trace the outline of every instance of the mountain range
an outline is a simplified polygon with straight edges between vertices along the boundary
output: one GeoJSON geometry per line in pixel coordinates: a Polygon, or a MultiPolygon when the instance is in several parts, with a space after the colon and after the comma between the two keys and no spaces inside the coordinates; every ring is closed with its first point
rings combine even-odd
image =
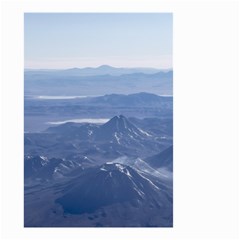
{"type": "Polygon", "coordinates": [[[42,131],[48,127],[47,123],[56,122],[64,122],[70,119],[79,119],[84,118],[97,119],[101,118],[108,119],[115,115],[123,115],[127,117],[135,124],[140,126],[140,128],[152,128],[151,130],[155,132],[169,132],[173,128],[171,127],[173,106],[173,97],[169,96],[159,96],[155,94],[143,92],[139,93],[129,94],[108,94],[103,96],[93,97],[87,97],[83,98],[79,97],[74,97],[71,99],[60,99],[47,99],[34,97],[25,98],[24,106],[25,118],[25,131],[42,131]],[[145,122],[144,118],[148,119],[145,122]]]}
{"type": "MultiPolygon", "coordinates": [[[[123,115],[116,115],[104,124],[76,123],[67,123],[52,127],[38,133],[25,133],[25,151],[24,167],[25,189],[25,212],[24,219],[25,227],[46,227],[50,226],[61,227],[71,226],[104,227],[109,226],[114,227],[169,227],[173,225],[172,174],[172,139],[161,138],[162,134],[147,130],[141,126],[147,126],[147,120],[128,119],[123,115]]],[[[154,130],[154,120],[150,119],[154,130]]]]}
{"type": "Polygon", "coordinates": [[[144,129],[139,128],[122,115],[111,118],[107,123],[101,125],[97,124],[66,123],[55,127],[49,127],[46,131],[39,133],[25,133],[25,152],[31,155],[39,155],[41,154],[49,158],[55,157],[56,158],[72,158],[79,155],[90,157],[100,163],[110,159],[114,159],[121,156],[141,157],[145,158],[151,155],[156,154],[163,150],[172,143],[172,138],[163,138],[153,132],[149,132],[144,129]]]}
{"type": "Polygon", "coordinates": [[[167,107],[166,105],[169,105],[169,109],[171,107],[172,103],[172,97],[170,96],[157,96],[159,95],[143,92],[139,93],[129,94],[111,94],[97,97],[83,98],[78,100],[81,104],[85,104],[97,106],[101,105],[104,106],[125,107],[158,107],[162,108],[162,106],[167,107]]]}
{"type": "Polygon", "coordinates": [[[84,69],[74,69],[50,71],[46,70],[42,71],[37,70],[33,71],[24,71],[24,78],[25,88],[24,90],[26,95],[64,95],[68,96],[75,95],[104,95],[113,92],[113,88],[116,93],[130,94],[130,93],[147,91],[148,92],[157,93],[163,95],[172,95],[172,86],[173,72],[172,70],[164,71],[153,69],[143,69],[139,68],[135,69],[115,68],[107,66],[103,66],[95,69],[88,68],[84,69]]]}
{"type": "Polygon", "coordinates": [[[91,67],[81,68],[77,68],[63,69],[65,70],[59,69],[60,70],[54,69],[48,69],[44,69],[40,70],[36,69],[25,69],[25,73],[34,75],[35,74],[41,74],[43,75],[48,74],[52,75],[69,76],[91,76],[104,75],[119,76],[125,74],[141,73],[148,74],[154,74],[160,72],[166,72],[171,70],[172,69],[166,70],[151,68],[120,68],[114,67],[107,65],[102,65],[100,66],[95,68],[91,67]]]}
{"type": "Polygon", "coordinates": [[[141,92],[136,94],[109,94],[102,96],[81,98],[49,100],[34,98],[25,98],[25,113],[31,120],[36,119],[42,124],[52,118],[60,120],[62,115],[71,119],[88,115],[90,118],[95,116],[110,119],[106,122],[101,124],[83,122],[79,123],[68,121],[48,127],[46,123],[44,130],[24,132],[24,227],[31,227],[173,227],[173,164],[172,107],[173,101],[172,97],[162,97],[148,92],[141,92]],[[138,118],[138,112],[144,116],[151,117],[138,118]]]}

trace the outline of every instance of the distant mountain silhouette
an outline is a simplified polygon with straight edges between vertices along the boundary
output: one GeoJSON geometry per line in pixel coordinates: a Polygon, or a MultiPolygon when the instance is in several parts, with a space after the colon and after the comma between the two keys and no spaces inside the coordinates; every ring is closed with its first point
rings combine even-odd
{"type": "Polygon", "coordinates": [[[129,95],[121,94],[110,94],[102,96],[83,99],[79,99],[78,101],[82,104],[89,105],[97,105],[95,106],[103,105],[107,106],[128,107],[164,107],[166,111],[172,109],[173,98],[171,97],[159,96],[155,94],[143,92],[139,92],[141,93],[127,94],[129,95]]]}
{"type": "Polygon", "coordinates": [[[80,69],[76,68],[72,69],[51,71],[24,71],[25,91],[26,92],[36,95],[101,95],[111,93],[114,88],[116,93],[129,93],[146,91],[164,95],[172,95],[173,81],[173,70],[163,71],[156,69],[151,69],[137,68],[133,69],[121,68],[113,68],[109,66],[103,66],[98,68],[88,68],[80,69]]]}
{"type": "Polygon", "coordinates": [[[73,68],[62,70],[30,70],[26,69],[25,72],[31,74],[49,74],[47,73],[54,74],[59,74],[73,76],[87,76],[106,75],[119,76],[125,74],[141,73],[150,74],[154,74],[163,70],[159,69],[151,68],[120,68],[114,67],[107,65],[102,65],[98,67],[74,68],[73,68]]]}

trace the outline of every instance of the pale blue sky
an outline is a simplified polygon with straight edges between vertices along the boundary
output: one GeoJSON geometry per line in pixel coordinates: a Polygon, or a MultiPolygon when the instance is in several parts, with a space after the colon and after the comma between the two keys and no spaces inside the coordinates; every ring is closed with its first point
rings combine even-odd
{"type": "Polygon", "coordinates": [[[172,13],[25,13],[24,37],[25,49],[25,68],[57,68],[86,67],[88,66],[95,67],[106,64],[117,67],[143,67],[172,68],[172,13]]]}

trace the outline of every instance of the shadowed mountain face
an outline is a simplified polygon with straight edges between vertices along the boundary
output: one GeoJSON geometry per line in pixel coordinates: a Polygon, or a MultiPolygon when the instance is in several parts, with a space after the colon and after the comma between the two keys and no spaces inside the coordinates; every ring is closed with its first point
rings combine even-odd
{"type": "Polygon", "coordinates": [[[24,160],[24,179],[29,182],[37,180],[41,182],[48,181],[53,179],[62,177],[66,174],[72,171],[72,170],[81,166],[79,163],[67,160],[54,158],[48,159],[47,157],[39,156],[26,156],[24,160]]]}
{"type": "Polygon", "coordinates": [[[27,178],[38,173],[48,162],[47,158],[39,156],[31,157],[29,156],[24,159],[24,178],[27,178]]]}
{"type": "Polygon", "coordinates": [[[107,162],[103,165],[86,169],[77,169],[63,179],[53,182],[47,182],[45,185],[25,186],[25,209],[29,209],[25,213],[25,227],[31,227],[35,226],[44,227],[50,226],[55,227],[67,226],[76,227],[98,227],[102,226],[121,227],[171,227],[173,211],[172,204],[172,185],[171,181],[164,181],[152,175],[120,163],[107,162]]]}
{"type": "Polygon", "coordinates": [[[90,170],[83,174],[74,181],[70,188],[66,188],[62,197],[56,200],[56,202],[62,205],[65,212],[73,214],[90,213],[95,211],[100,208],[117,203],[130,203],[134,207],[139,207],[144,204],[153,206],[151,208],[163,208],[171,201],[163,194],[162,194],[157,182],[155,183],[145,176],[142,175],[138,172],[130,167],[117,163],[105,163],[104,165],[90,170]]]}
{"type": "Polygon", "coordinates": [[[146,162],[151,166],[155,168],[165,168],[169,170],[169,171],[173,171],[173,146],[171,146],[169,147],[160,153],[158,154],[145,159],[146,162]]]}

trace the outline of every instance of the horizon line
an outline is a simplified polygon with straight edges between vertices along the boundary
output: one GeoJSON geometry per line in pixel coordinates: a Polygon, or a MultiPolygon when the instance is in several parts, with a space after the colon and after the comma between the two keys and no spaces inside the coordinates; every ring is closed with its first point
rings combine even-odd
{"type": "Polygon", "coordinates": [[[63,70],[76,69],[80,69],[91,68],[96,69],[102,67],[108,67],[120,69],[122,68],[129,69],[136,69],[134,68],[143,69],[151,69],[169,71],[173,70],[173,67],[165,68],[148,67],[137,67],[139,66],[133,67],[124,67],[126,66],[116,67],[111,65],[103,64],[104,65],[95,66],[97,67],[92,66],[76,67],[76,66],[65,68],[38,68],[24,67],[24,70],[63,70]]]}

